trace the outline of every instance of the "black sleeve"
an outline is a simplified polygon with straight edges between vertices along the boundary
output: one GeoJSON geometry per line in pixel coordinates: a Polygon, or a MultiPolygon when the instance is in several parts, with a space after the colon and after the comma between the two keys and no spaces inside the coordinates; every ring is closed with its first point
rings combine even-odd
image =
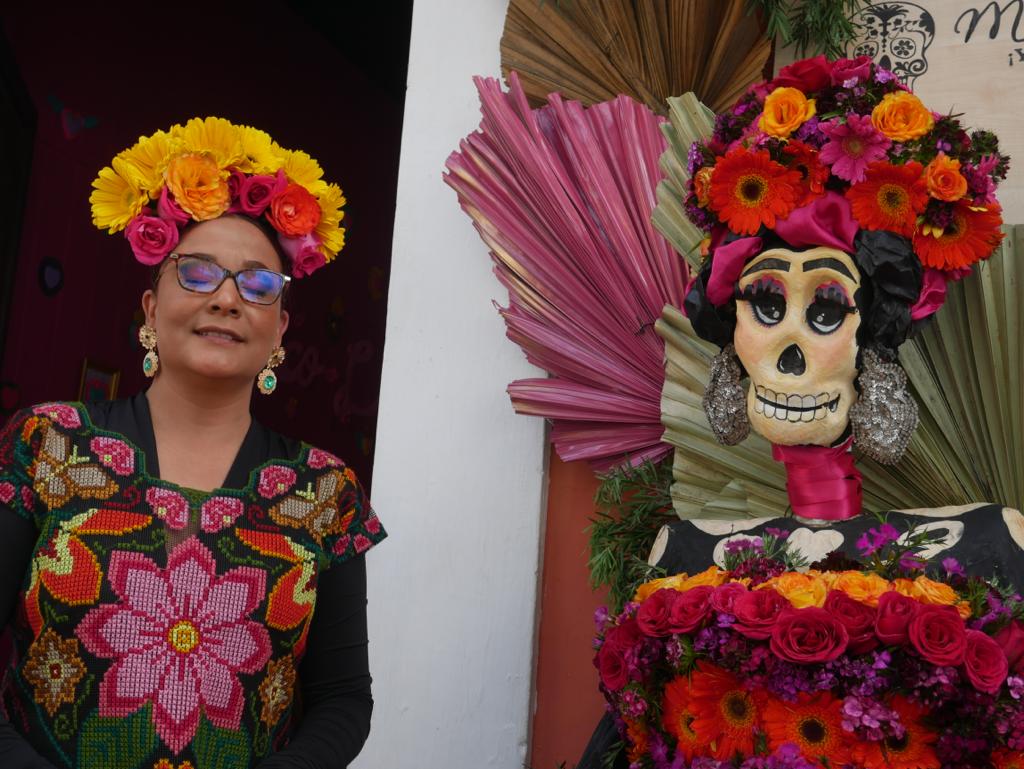
{"type": "Polygon", "coordinates": [[[298,729],[286,748],[268,757],[258,765],[258,769],[343,769],[358,755],[369,733],[372,704],[367,648],[365,557],[361,555],[335,565],[321,573],[317,589],[317,599],[306,652],[298,671],[304,713],[298,729]]]}
{"type": "MultiPolygon", "coordinates": [[[[37,537],[37,533],[32,523],[16,514],[5,506],[0,506],[0,628],[6,628],[13,614],[17,601],[19,589],[37,537]]],[[[53,765],[39,756],[31,746],[0,713],[0,765],[6,769],[56,769],[53,765]]],[[[0,660],[3,665],[7,660],[0,660]]]]}

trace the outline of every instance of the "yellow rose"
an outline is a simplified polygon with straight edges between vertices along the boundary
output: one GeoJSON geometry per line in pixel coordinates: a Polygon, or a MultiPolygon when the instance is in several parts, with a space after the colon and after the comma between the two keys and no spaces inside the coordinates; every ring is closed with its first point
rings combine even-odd
{"type": "Polygon", "coordinates": [[[215,218],[224,213],[230,205],[230,193],[227,181],[227,173],[220,170],[215,160],[207,154],[199,153],[188,153],[173,157],[168,164],[165,175],[169,190],[177,204],[197,221],[202,221],[215,218]]]}
{"type": "Polygon", "coordinates": [[[828,589],[824,581],[817,575],[794,572],[788,572],[771,579],[760,585],[755,589],[772,588],[785,597],[795,608],[818,607],[823,606],[828,589]]]}
{"type": "Polygon", "coordinates": [[[932,130],[934,123],[932,114],[916,95],[903,91],[898,91],[886,95],[880,103],[873,109],[871,119],[875,128],[893,141],[904,142],[922,137],[932,130]]]}
{"type": "Polygon", "coordinates": [[[948,585],[934,581],[922,575],[914,579],[914,588],[912,596],[924,603],[938,605],[953,605],[958,602],[958,597],[954,590],[948,585]]]}
{"type": "Polygon", "coordinates": [[[678,589],[680,584],[689,576],[685,573],[681,573],[673,576],[655,579],[642,584],[638,588],[633,598],[634,602],[642,602],[659,589],[678,589]]]}
{"type": "Polygon", "coordinates": [[[676,589],[684,593],[694,587],[706,585],[716,587],[725,583],[728,579],[728,572],[720,569],[714,565],[704,571],[694,575],[684,580],[676,589]]]}
{"type": "Polygon", "coordinates": [[[879,575],[871,573],[867,574],[855,571],[847,571],[839,574],[832,585],[833,589],[841,591],[857,602],[873,607],[877,607],[879,597],[890,589],[890,583],[879,575]]]}
{"type": "Polygon", "coordinates": [[[781,87],[775,89],[767,96],[759,123],[759,127],[764,133],[777,138],[786,139],[805,122],[815,114],[815,100],[807,99],[803,92],[794,87],[781,87]]]}

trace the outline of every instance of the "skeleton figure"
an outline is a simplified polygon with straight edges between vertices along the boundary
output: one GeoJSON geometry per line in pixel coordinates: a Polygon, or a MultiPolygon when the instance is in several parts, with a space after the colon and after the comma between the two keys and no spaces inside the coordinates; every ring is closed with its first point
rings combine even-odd
{"type": "Polygon", "coordinates": [[[879,66],[892,71],[912,90],[916,79],[927,71],[928,64],[924,54],[935,37],[935,23],[931,15],[925,8],[910,2],[873,3],[855,14],[851,19],[857,31],[854,40],[848,45],[847,54],[852,57],[863,55],[869,56],[879,66]]]}

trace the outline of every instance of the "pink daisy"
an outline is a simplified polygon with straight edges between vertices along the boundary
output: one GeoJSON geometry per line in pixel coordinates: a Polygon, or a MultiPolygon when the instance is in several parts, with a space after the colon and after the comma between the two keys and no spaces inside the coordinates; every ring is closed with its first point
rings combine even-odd
{"type": "Polygon", "coordinates": [[[830,139],[820,150],[819,159],[822,163],[831,166],[832,173],[837,177],[853,183],[863,182],[868,164],[886,158],[886,154],[891,145],[891,141],[874,127],[870,115],[860,116],[850,112],[845,123],[835,120],[819,124],[819,129],[830,139]]]}

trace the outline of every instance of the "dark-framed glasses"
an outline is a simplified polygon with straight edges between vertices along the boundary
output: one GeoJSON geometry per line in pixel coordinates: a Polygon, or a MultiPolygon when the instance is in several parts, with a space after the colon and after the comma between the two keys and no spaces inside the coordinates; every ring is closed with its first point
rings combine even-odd
{"type": "Polygon", "coordinates": [[[270,305],[275,303],[291,279],[290,277],[266,268],[248,268],[235,272],[222,267],[207,255],[170,253],[168,257],[174,261],[179,285],[184,289],[195,293],[208,294],[216,292],[227,278],[233,279],[239,294],[244,301],[259,305],[270,305]]]}

